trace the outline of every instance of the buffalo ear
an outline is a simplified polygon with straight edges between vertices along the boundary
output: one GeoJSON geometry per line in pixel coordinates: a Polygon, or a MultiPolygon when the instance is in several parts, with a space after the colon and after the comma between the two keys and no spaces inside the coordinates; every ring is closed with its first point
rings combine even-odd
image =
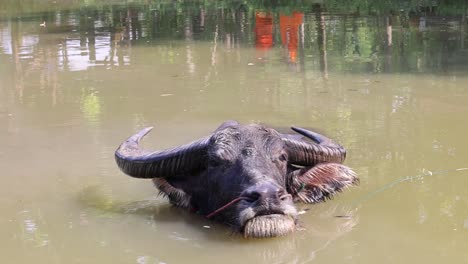
{"type": "Polygon", "coordinates": [[[337,163],[320,163],[315,166],[298,169],[288,174],[288,178],[287,185],[288,191],[293,197],[295,201],[300,201],[306,203],[317,203],[330,199],[337,193],[342,191],[346,188],[353,185],[357,185],[359,181],[355,172],[347,166],[337,163]]]}

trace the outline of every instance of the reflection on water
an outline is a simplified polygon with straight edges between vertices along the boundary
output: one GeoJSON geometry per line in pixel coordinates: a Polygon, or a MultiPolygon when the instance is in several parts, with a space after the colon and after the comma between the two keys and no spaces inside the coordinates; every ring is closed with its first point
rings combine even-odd
{"type": "MultiPolygon", "coordinates": [[[[321,64],[321,71],[325,70],[323,64],[330,64],[331,69],[349,71],[398,72],[427,72],[440,69],[445,71],[460,64],[458,53],[465,49],[465,19],[457,17],[441,17],[434,14],[420,14],[412,13],[399,15],[375,16],[342,15],[331,13],[319,8],[312,10],[294,10],[288,13],[282,11],[278,12],[227,8],[214,10],[208,14],[205,7],[187,9],[182,12],[172,10],[152,8],[144,5],[111,6],[102,10],[87,9],[50,12],[26,21],[16,21],[16,18],[7,18],[2,20],[0,30],[2,53],[9,55],[29,71],[40,68],[46,68],[52,70],[56,67],[61,71],[79,71],[101,66],[108,68],[127,66],[137,62],[131,51],[133,46],[158,45],[164,41],[185,40],[188,50],[192,41],[211,41],[213,45],[213,55],[216,55],[216,43],[220,42],[230,49],[240,49],[240,44],[249,43],[254,34],[255,45],[260,49],[267,50],[276,45],[284,47],[286,60],[291,63],[302,63],[308,67],[301,70],[306,71],[312,68],[314,64],[321,64]],[[325,55],[328,47],[329,56],[325,55]]],[[[196,56],[188,51],[186,65],[193,68],[190,57],[196,56]]]]}
{"type": "MultiPolygon", "coordinates": [[[[35,247],[43,247],[49,244],[48,234],[42,233],[37,220],[32,217],[32,213],[27,210],[19,212],[19,218],[23,225],[22,230],[21,240],[27,243],[31,243],[35,247]]],[[[40,217],[40,213],[38,216],[40,217]]]]}
{"type": "Polygon", "coordinates": [[[100,111],[100,100],[97,93],[92,91],[88,94],[84,95],[83,96],[81,100],[81,109],[83,113],[84,116],[88,122],[93,123],[99,122],[100,111]]]}
{"type": "Polygon", "coordinates": [[[466,140],[468,51],[466,47],[466,6],[457,2],[448,6],[439,0],[437,6],[396,6],[392,3],[368,5],[361,1],[327,1],[327,6],[277,2],[276,8],[267,3],[165,1],[124,4],[60,2],[51,7],[31,0],[0,2],[0,165],[4,181],[0,188],[0,233],[4,239],[0,243],[5,252],[4,259],[16,263],[34,262],[39,263],[179,263],[189,259],[196,262],[326,263],[374,263],[441,262],[459,263],[468,260],[466,233],[468,229],[466,171],[455,169],[467,167],[468,146],[466,140]],[[312,206],[299,205],[303,230],[290,237],[260,241],[246,241],[234,235],[225,227],[169,206],[163,198],[155,198],[152,183],[126,178],[115,166],[113,152],[123,139],[144,126],[157,126],[143,144],[152,148],[164,148],[182,144],[209,133],[225,119],[236,119],[242,122],[262,122],[278,127],[296,125],[315,128],[335,138],[349,150],[347,164],[359,173],[362,185],[324,204],[312,206]]]}

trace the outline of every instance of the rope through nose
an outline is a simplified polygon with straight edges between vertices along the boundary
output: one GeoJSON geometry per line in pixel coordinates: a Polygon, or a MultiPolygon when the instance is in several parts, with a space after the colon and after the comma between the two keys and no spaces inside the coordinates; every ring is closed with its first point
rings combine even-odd
{"type": "Polygon", "coordinates": [[[241,196],[234,199],[228,203],[223,206],[219,208],[207,215],[205,217],[209,219],[210,218],[214,216],[224,210],[228,208],[234,204],[240,201],[240,200],[247,199],[247,197],[243,197],[241,196]]]}

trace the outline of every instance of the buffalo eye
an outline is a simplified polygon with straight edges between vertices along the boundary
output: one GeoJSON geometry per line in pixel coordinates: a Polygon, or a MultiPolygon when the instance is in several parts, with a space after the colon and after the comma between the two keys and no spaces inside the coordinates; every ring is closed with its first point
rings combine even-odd
{"type": "Polygon", "coordinates": [[[217,159],[213,159],[213,158],[209,160],[209,166],[212,167],[217,167],[221,165],[221,161],[217,159]]]}
{"type": "Polygon", "coordinates": [[[254,153],[253,149],[249,148],[246,148],[242,150],[242,154],[245,156],[250,157],[248,156],[253,156],[253,151],[254,153]]]}
{"type": "Polygon", "coordinates": [[[283,153],[278,157],[278,160],[282,162],[287,161],[287,154],[283,153]]]}
{"type": "Polygon", "coordinates": [[[272,162],[276,164],[277,166],[281,166],[281,167],[287,162],[288,158],[287,154],[285,153],[283,153],[275,157],[272,157],[272,162]]]}

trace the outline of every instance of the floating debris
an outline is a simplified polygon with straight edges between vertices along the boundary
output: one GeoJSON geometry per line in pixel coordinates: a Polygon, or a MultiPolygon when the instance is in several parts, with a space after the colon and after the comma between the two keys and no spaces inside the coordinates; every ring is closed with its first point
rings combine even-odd
{"type": "Polygon", "coordinates": [[[345,218],[349,219],[353,217],[350,215],[337,215],[334,217],[339,218],[345,218]]]}
{"type": "Polygon", "coordinates": [[[171,94],[167,93],[169,94],[162,94],[159,96],[163,97],[172,96],[175,94],[171,94]]]}
{"type": "Polygon", "coordinates": [[[253,63],[248,63],[248,66],[253,66],[255,64],[253,63]]]}
{"type": "Polygon", "coordinates": [[[211,227],[212,226],[204,225],[203,228],[210,229],[211,227]]]}

